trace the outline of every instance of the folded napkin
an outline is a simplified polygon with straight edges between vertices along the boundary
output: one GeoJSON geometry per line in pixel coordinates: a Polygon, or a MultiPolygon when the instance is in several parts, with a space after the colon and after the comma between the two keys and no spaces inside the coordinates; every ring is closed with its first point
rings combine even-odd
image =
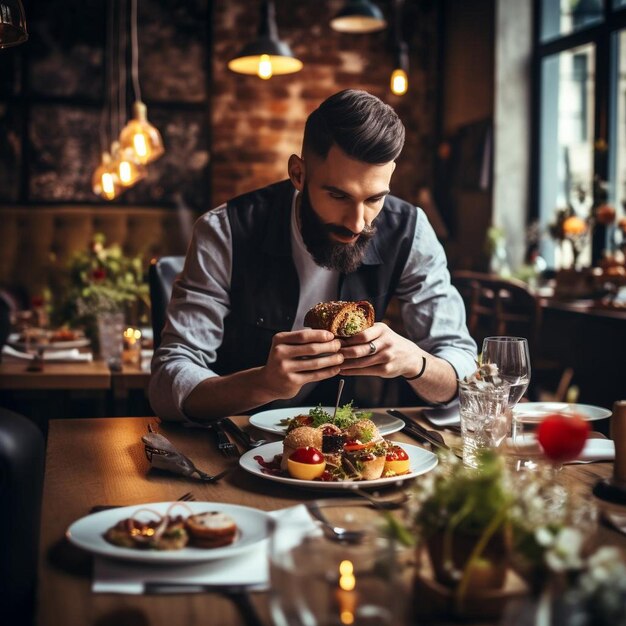
{"type": "Polygon", "coordinates": [[[602,438],[589,438],[586,442],[582,452],[576,460],[571,463],[597,461],[610,461],[615,459],[615,445],[613,440],[602,438]]]}
{"type": "MultiPolygon", "coordinates": [[[[152,582],[197,585],[227,585],[232,584],[250,586],[261,589],[269,586],[268,547],[267,541],[263,541],[250,550],[231,558],[174,566],[160,564],[156,565],[95,557],[94,562],[92,592],[99,593],[142,594],[146,583],[152,582]]],[[[270,515],[276,518],[293,520],[304,530],[315,526],[304,505],[300,504],[293,507],[271,512],[270,515]]]]}
{"type": "MultiPolygon", "coordinates": [[[[77,348],[63,350],[43,350],[42,357],[45,362],[91,362],[93,358],[92,352],[80,352],[77,348]]],[[[29,361],[35,359],[35,355],[19,351],[9,345],[5,345],[2,349],[2,362],[19,361],[29,361]]]]}

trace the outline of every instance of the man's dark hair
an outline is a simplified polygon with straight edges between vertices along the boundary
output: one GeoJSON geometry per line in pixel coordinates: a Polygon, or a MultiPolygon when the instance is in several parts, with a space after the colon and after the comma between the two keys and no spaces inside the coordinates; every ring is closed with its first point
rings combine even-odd
{"type": "Polygon", "coordinates": [[[327,99],[308,117],[305,127],[303,145],[303,152],[311,151],[315,154],[325,159],[334,143],[349,156],[360,161],[372,164],[384,164],[395,160],[402,150],[405,139],[405,129],[400,119],[393,109],[378,98],[364,91],[348,89],[337,93],[327,99]]]}

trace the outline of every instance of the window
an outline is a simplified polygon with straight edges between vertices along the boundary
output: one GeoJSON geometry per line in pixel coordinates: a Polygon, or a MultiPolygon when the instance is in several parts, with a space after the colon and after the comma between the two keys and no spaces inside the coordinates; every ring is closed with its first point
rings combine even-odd
{"type": "MultiPolygon", "coordinates": [[[[585,219],[589,216],[593,205],[604,199],[617,206],[618,216],[623,214],[622,202],[626,204],[626,0],[538,0],[534,69],[538,116],[534,141],[534,161],[537,173],[533,191],[535,212],[544,233],[554,221],[558,210],[566,208],[585,219]]],[[[597,226],[579,258],[582,266],[597,261],[612,244],[614,226],[597,226]]],[[[572,262],[551,239],[546,237],[542,240],[541,252],[550,267],[558,268],[572,262]]]]}

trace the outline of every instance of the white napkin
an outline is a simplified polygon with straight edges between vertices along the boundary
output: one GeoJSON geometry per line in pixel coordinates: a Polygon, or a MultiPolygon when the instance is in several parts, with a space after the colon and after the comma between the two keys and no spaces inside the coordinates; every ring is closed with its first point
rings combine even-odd
{"type": "MultiPolygon", "coordinates": [[[[64,362],[89,362],[93,360],[93,356],[91,352],[80,352],[77,348],[63,350],[54,350],[50,351],[44,350],[42,354],[44,362],[53,362],[57,361],[64,362]]],[[[34,359],[35,355],[19,351],[8,345],[2,347],[2,362],[19,361],[29,361],[34,359]]]]}
{"type": "MultiPolygon", "coordinates": [[[[94,564],[92,591],[98,593],[143,594],[144,584],[150,582],[186,584],[213,585],[235,584],[267,587],[269,583],[268,554],[268,545],[265,540],[249,551],[232,558],[176,566],[152,565],[95,557],[94,564]]],[[[294,507],[270,512],[272,517],[284,519],[291,519],[306,528],[315,526],[303,503],[294,507]]]]}
{"type": "Polygon", "coordinates": [[[573,463],[591,461],[610,461],[615,459],[615,445],[613,440],[602,438],[589,438],[586,442],[582,452],[576,460],[571,462],[573,463]]]}
{"type": "Polygon", "coordinates": [[[457,402],[445,407],[437,407],[422,409],[422,416],[434,426],[441,427],[456,425],[460,425],[460,417],[459,406],[457,402]]]}

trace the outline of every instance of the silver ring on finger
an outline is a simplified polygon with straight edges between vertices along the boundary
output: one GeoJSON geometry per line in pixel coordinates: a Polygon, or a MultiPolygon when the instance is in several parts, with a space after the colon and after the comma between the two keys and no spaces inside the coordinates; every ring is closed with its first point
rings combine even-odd
{"type": "Polygon", "coordinates": [[[373,341],[370,341],[369,343],[369,347],[370,349],[369,354],[372,355],[376,353],[377,349],[377,347],[373,341]]]}

